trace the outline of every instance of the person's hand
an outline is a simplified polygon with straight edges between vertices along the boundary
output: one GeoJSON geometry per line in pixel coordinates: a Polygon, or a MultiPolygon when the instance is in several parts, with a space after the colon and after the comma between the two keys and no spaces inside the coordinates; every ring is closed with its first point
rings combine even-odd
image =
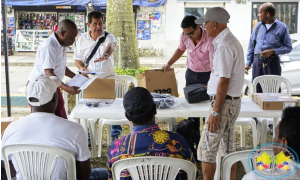
{"type": "Polygon", "coordinates": [[[275,51],[272,49],[268,49],[266,50],[265,50],[259,54],[262,54],[260,55],[266,58],[268,58],[273,54],[275,54],[275,51]]]}
{"type": "Polygon", "coordinates": [[[163,71],[165,72],[170,69],[170,65],[167,63],[166,65],[162,67],[163,71]]]}
{"type": "MultiPolygon", "coordinates": [[[[86,68],[85,69],[84,67],[79,69],[82,71],[88,72],[86,68]]],[[[82,73],[80,74],[86,77],[88,77],[88,74],[86,73],[82,73]]]]}
{"type": "Polygon", "coordinates": [[[212,133],[216,132],[219,128],[219,122],[220,124],[219,120],[220,122],[220,116],[217,117],[213,116],[210,114],[210,116],[209,116],[207,121],[206,122],[208,130],[208,131],[212,133]]]}
{"type": "Polygon", "coordinates": [[[98,59],[93,62],[100,62],[106,60],[108,60],[109,57],[107,56],[103,56],[98,59]]]}
{"type": "Polygon", "coordinates": [[[249,75],[248,74],[248,70],[250,69],[250,66],[249,65],[245,65],[245,74],[249,75]]]}
{"type": "Polygon", "coordinates": [[[72,95],[78,94],[82,91],[78,89],[80,88],[75,86],[74,86],[71,86],[67,87],[66,93],[67,92],[72,95]]]}

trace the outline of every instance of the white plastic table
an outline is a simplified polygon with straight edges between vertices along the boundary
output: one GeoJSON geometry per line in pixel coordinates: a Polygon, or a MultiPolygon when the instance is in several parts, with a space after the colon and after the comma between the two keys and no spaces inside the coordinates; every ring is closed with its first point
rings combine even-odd
{"type": "MultiPolygon", "coordinates": [[[[114,102],[108,107],[94,108],[88,108],[85,104],[81,104],[77,103],[75,107],[72,111],[70,117],[78,123],[81,123],[87,132],[87,118],[93,118],[97,119],[101,118],[114,119],[122,119],[126,118],[125,115],[125,111],[122,104],[123,100],[122,98],[116,98],[114,102]]],[[[205,101],[197,103],[191,104],[188,103],[185,98],[181,98],[176,98],[179,104],[178,106],[173,108],[167,109],[157,109],[156,117],[208,117],[209,113],[210,101],[205,101]]],[[[263,110],[257,105],[249,98],[242,98],[241,108],[240,112],[239,117],[252,117],[269,118],[273,118],[273,131],[274,132],[282,113],[282,110],[263,110]]],[[[274,137],[275,133],[273,133],[274,137]]]]}

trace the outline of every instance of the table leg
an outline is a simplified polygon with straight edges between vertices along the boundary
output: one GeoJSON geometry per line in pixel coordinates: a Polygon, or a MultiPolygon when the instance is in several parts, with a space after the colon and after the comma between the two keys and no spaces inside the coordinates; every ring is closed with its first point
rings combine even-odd
{"type": "Polygon", "coordinates": [[[275,129],[279,122],[279,118],[277,117],[278,118],[273,118],[273,139],[275,136],[275,129]]]}
{"type": "Polygon", "coordinates": [[[70,120],[73,121],[79,124],[80,124],[80,119],[76,118],[74,118],[70,120]]]}
{"type": "Polygon", "coordinates": [[[80,119],[81,123],[81,124],[88,135],[87,121],[87,119],[80,119]]]}

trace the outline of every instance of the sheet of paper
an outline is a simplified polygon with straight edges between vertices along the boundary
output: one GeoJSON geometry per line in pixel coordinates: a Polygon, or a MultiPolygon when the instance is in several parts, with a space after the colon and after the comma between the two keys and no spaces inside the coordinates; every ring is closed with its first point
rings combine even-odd
{"type": "Polygon", "coordinates": [[[102,72],[90,71],[89,72],[85,71],[78,70],[78,72],[88,74],[94,75],[97,74],[102,74],[106,72],[102,72]]]}
{"type": "Polygon", "coordinates": [[[96,78],[97,80],[97,77],[92,77],[94,78],[89,79],[86,83],[82,85],[79,89],[82,90],[86,89],[96,78]]]}

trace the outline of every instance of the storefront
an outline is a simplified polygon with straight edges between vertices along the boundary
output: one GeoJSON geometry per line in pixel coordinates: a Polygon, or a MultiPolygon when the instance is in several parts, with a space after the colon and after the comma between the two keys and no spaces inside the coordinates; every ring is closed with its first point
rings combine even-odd
{"type": "MultiPolygon", "coordinates": [[[[85,10],[79,10],[78,6],[29,6],[23,7],[17,6],[13,6],[15,13],[15,24],[16,28],[15,41],[15,51],[36,51],[39,46],[45,39],[49,37],[51,33],[51,29],[50,22],[53,18],[58,23],[65,19],[69,19],[75,22],[78,28],[79,33],[78,38],[82,33],[86,32],[86,25],[85,18],[86,14],[85,10]]],[[[74,47],[68,47],[67,51],[72,52],[74,49],[74,47]]]]}

